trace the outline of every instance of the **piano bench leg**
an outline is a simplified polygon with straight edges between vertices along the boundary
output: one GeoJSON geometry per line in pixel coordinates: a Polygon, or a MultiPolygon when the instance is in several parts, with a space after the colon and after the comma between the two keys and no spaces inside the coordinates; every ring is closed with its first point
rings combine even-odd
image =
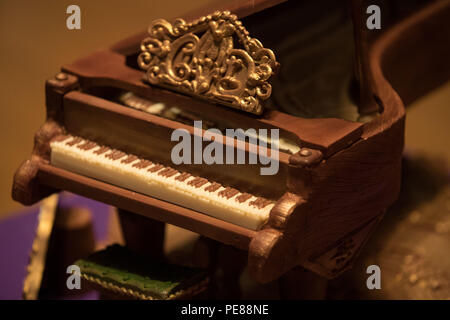
{"type": "Polygon", "coordinates": [[[299,266],[297,266],[284,274],[278,279],[280,295],[281,299],[316,300],[326,299],[327,279],[313,273],[299,266]]]}
{"type": "Polygon", "coordinates": [[[118,209],[118,212],[121,226],[124,240],[127,247],[134,251],[143,255],[147,255],[157,259],[163,259],[164,255],[164,247],[165,223],[148,218],[122,209],[118,209]]]}
{"type": "Polygon", "coordinates": [[[218,293],[220,299],[242,299],[242,289],[240,283],[241,275],[247,264],[247,260],[248,252],[240,250],[228,245],[223,245],[219,248],[217,265],[220,272],[220,277],[218,277],[221,285],[220,291],[218,293]]]}
{"type": "Polygon", "coordinates": [[[53,226],[51,236],[49,240],[48,247],[39,296],[40,299],[53,299],[56,297],[63,297],[76,296],[89,290],[82,285],[81,290],[68,290],[66,282],[68,276],[66,272],[68,266],[72,265],[77,260],[85,257],[91,254],[95,251],[95,241],[92,218],[92,214],[90,210],[82,207],[74,207],[64,208],[58,207],[53,226]]]}
{"type": "Polygon", "coordinates": [[[210,284],[207,295],[208,299],[240,299],[242,295],[242,291],[240,285],[240,277],[247,264],[247,252],[205,237],[201,236],[196,243],[194,251],[194,257],[193,261],[195,266],[206,269],[210,277],[210,284]]]}

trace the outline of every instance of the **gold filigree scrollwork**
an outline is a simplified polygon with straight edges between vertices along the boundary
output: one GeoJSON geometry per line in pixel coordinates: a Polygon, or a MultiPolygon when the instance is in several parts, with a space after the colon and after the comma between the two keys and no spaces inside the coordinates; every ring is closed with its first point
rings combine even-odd
{"type": "Polygon", "coordinates": [[[146,71],[146,79],[150,84],[157,85],[203,98],[215,102],[260,115],[263,111],[262,102],[270,97],[272,88],[268,81],[278,66],[274,54],[270,49],[264,48],[258,40],[250,37],[248,32],[234,14],[226,11],[215,13],[196,20],[191,23],[186,23],[183,19],[178,19],[172,24],[163,19],[155,20],[149,28],[149,36],[141,42],[141,52],[138,58],[138,63],[141,68],[146,71]],[[237,46],[236,39],[241,47],[237,46]]]}

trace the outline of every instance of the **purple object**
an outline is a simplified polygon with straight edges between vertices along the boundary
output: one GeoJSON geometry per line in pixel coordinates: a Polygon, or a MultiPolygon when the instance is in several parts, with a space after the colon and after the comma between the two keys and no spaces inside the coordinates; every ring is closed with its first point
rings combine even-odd
{"type": "MultiPolygon", "coordinates": [[[[22,292],[23,282],[26,275],[26,270],[37,224],[37,219],[39,211],[39,204],[26,208],[0,221],[0,300],[11,299],[22,299],[22,292]]],[[[60,193],[59,206],[64,207],[71,207],[73,206],[89,208],[93,214],[93,219],[94,235],[97,242],[104,240],[107,236],[110,213],[110,207],[100,202],[65,192],[60,193]]],[[[95,293],[89,293],[79,297],[79,299],[94,299],[98,297],[95,293]]]]}

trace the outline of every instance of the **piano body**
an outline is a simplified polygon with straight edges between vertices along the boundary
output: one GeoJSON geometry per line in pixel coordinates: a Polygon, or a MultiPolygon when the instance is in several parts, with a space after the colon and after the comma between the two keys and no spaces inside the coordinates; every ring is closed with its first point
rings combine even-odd
{"type": "MultiPolygon", "coordinates": [[[[139,34],[62,67],[62,72],[46,82],[47,120],[36,134],[32,155],[18,170],[14,179],[13,198],[28,206],[55,192],[65,190],[107,203],[123,210],[145,217],[146,221],[172,224],[249,253],[247,263],[251,275],[258,281],[264,283],[277,279],[296,266],[301,266],[326,278],[333,278],[350,268],[358,252],[399,193],[404,129],[404,108],[401,100],[384,76],[382,68],[387,58],[391,59],[414,31],[439,14],[443,6],[430,10],[381,36],[361,62],[368,85],[361,85],[372,104],[354,104],[350,116],[340,116],[336,110],[311,115],[309,110],[295,110],[302,98],[294,89],[304,81],[298,70],[294,58],[301,55],[301,46],[294,42],[285,44],[305,28],[300,20],[291,19],[295,13],[300,14],[305,7],[295,2],[265,1],[238,1],[236,5],[200,18],[188,18],[185,23],[159,20],[153,24],[149,34],[139,34]],[[192,47],[186,46],[185,51],[173,49],[187,44],[178,39],[188,33],[192,43],[206,45],[220,53],[222,41],[230,41],[257,64],[255,42],[244,42],[254,37],[273,52],[280,65],[266,107],[248,112],[244,108],[193,89],[192,79],[184,77],[182,68],[169,70],[164,78],[150,80],[149,64],[165,74],[161,64],[171,60],[174,64],[186,62],[184,54],[205,59],[205,50],[191,53],[192,47]],[[170,137],[174,129],[184,129],[194,136],[194,120],[201,120],[207,128],[280,129],[279,172],[274,175],[260,175],[260,164],[172,164],[171,151],[176,144],[170,137]],[[163,44],[170,54],[151,64],[144,52],[158,49],[150,43],[159,37],[171,40],[163,44]],[[178,77],[186,80],[185,88],[169,82],[178,77]],[[202,35],[208,32],[210,38],[202,42],[202,35]]],[[[255,149],[248,141],[240,145],[224,138],[214,141],[245,153],[247,159],[255,149]]],[[[278,63],[265,59],[274,73],[278,63]]],[[[248,74],[241,72],[238,80],[243,84],[248,74]]],[[[132,229],[125,238],[139,237],[132,229]]],[[[344,7],[336,19],[346,16],[344,7]]],[[[162,234],[155,232],[155,244],[162,234]]],[[[207,82],[214,77],[206,72],[207,82]]],[[[304,85],[301,92],[312,90],[304,85]]]]}

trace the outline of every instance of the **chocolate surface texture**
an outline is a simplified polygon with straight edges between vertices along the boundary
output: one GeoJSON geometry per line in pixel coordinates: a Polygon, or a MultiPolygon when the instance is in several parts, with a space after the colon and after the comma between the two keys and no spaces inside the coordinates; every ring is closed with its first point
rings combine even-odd
{"type": "MultiPolygon", "coordinates": [[[[62,67],[67,79],[49,79],[46,84],[47,120],[36,134],[33,154],[17,171],[14,179],[13,196],[19,202],[29,205],[56,191],[65,190],[98,200],[151,219],[179,226],[247,252],[247,264],[252,277],[263,283],[275,280],[296,266],[301,266],[324,277],[333,278],[351,267],[356,255],[383,216],[384,212],[396,199],[400,189],[401,155],[403,147],[404,119],[403,103],[384,75],[384,67],[399,60],[404,51],[411,47],[424,27],[438,34],[445,32],[431,22],[448,16],[448,4],[435,3],[382,34],[372,45],[367,58],[370,95],[376,97],[378,114],[366,123],[334,117],[304,117],[287,113],[288,106],[274,106],[277,99],[270,100],[266,108],[254,114],[171,90],[169,86],[157,87],[142,78],[147,74],[137,66],[137,58],[140,53],[140,42],[146,34],[124,40],[108,49],[101,50],[62,67]],[[204,214],[169,201],[165,201],[53,165],[51,161],[51,141],[63,141],[65,135],[75,136],[71,143],[88,152],[98,145],[97,153],[143,170],[155,168],[153,162],[161,165],[157,170],[162,176],[187,181],[193,186],[214,191],[223,186],[220,196],[230,201],[249,202],[256,208],[272,207],[264,224],[254,230],[204,214]],[[189,165],[171,166],[170,151],[174,144],[169,138],[173,129],[184,128],[193,135],[192,114],[205,116],[212,125],[226,121],[237,128],[279,128],[281,137],[297,145],[299,151],[292,153],[288,149],[279,151],[280,170],[276,176],[260,176],[258,165],[189,165]],[[121,94],[128,91],[143,99],[138,108],[129,107],[121,94]],[[183,117],[173,115],[166,106],[176,106],[182,109],[183,117]],[[144,101],[165,104],[149,110],[144,101]],[[205,185],[208,180],[218,184],[205,185]]],[[[270,15],[274,20],[282,18],[284,13],[299,9],[297,1],[275,5],[279,1],[255,1],[256,5],[250,9],[249,2],[243,1],[241,7],[229,8],[258,38],[263,34],[260,40],[277,55],[274,39],[282,32],[288,36],[297,30],[293,28],[268,32],[259,21],[270,15]]],[[[435,63],[425,48],[415,47],[416,56],[431,65],[435,63]]],[[[273,94],[281,102],[286,97],[282,91],[273,94]]],[[[284,56],[277,56],[282,71],[284,56]]],[[[288,81],[294,85],[299,81],[295,76],[288,81]]],[[[399,65],[393,76],[403,73],[399,65]]],[[[248,158],[250,150],[246,141],[245,152],[248,158]]],[[[230,13],[221,14],[230,18],[230,13]]]]}

